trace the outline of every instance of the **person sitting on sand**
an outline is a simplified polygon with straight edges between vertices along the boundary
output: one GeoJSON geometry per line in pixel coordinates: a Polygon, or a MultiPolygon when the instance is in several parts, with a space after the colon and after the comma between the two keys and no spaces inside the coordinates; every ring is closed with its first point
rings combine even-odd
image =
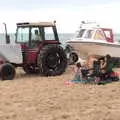
{"type": "Polygon", "coordinates": [[[86,82],[86,78],[87,80],[86,76],[87,72],[87,68],[85,62],[82,66],[80,62],[79,61],[76,65],[75,69],[74,67],[75,76],[73,80],[71,81],[74,82],[86,82]]]}
{"type": "Polygon", "coordinates": [[[94,61],[93,66],[93,79],[95,83],[99,83],[101,79],[101,64],[99,60],[95,60],[97,61],[94,61]]]}
{"type": "Polygon", "coordinates": [[[113,69],[114,65],[111,57],[108,53],[104,58],[104,60],[101,64],[101,68],[102,76],[104,80],[106,79],[110,80],[111,78],[111,74],[113,73],[113,69]]]}
{"type": "Polygon", "coordinates": [[[92,55],[92,56],[89,57],[89,62],[88,60],[89,66],[89,70],[88,68],[89,72],[87,75],[89,79],[90,77],[90,82],[95,83],[99,83],[101,80],[101,64],[103,64],[103,63],[101,59],[97,59],[96,57],[92,55]]]}
{"type": "Polygon", "coordinates": [[[110,55],[106,55],[106,56],[101,58],[97,60],[94,60],[93,63],[92,74],[90,74],[90,77],[93,78],[93,82],[98,84],[106,79],[105,78],[105,77],[107,74],[112,72],[112,65],[111,56],[110,55]]]}
{"type": "Polygon", "coordinates": [[[74,80],[76,80],[81,81],[82,79],[81,64],[79,61],[74,68],[75,75],[74,80]]]}
{"type": "Polygon", "coordinates": [[[89,71],[88,76],[91,76],[93,74],[95,66],[94,67],[95,63],[94,65],[95,61],[97,61],[96,57],[94,55],[90,55],[88,58],[88,61],[87,62],[89,71]]]}
{"type": "Polygon", "coordinates": [[[96,58],[95,55],[90,55],[89,57],[88,55],[87,65],[88,63],[88,68],[91,69],[93,68],[93,64],[95,60],[96,62],[97,60],[96,58]]]}
{"type": "Polygon", "coordinates": [[[112,68],[113,70],[113,62],[111,57],[108,53],[104,58],[104,62],[102,62],[101,67],[101,68],[103,71],[103,73],[109,73],[113,72],[112,68]]]}
{"type": "Polygon", "coordinates": [[[106,56],[100,59],[100,73],[99,71],[100,75],[100,80],[99,84],[103,84],[108,83],[114,81],[118,81],[119,79],[117,75],[115,75],[115,71],[114,73],[113,68],[114,66],[112,58],[108,53],[106,56]]]}
{"type": "Polygon", "coordinates": [[[82,80],[85,80],[86,82],[87,78],[89,71],[88,67],[86,62],[84,62],[81,68],[82,76],[82,80]]]}

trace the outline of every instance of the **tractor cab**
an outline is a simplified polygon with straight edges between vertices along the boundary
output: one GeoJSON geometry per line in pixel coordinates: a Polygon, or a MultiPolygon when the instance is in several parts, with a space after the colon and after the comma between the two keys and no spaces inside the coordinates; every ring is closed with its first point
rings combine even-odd
{"type": "Polygon", "coordinates": [[[22,45],[27,45],[25,46],[31,49],[32,48],[38,47],[41,43],[48,44],[55,44],[59,43],[59,40],[56,28],[55,22],[51,23],[53,22],[41,22],[31,23],[28,22],[24,23],[17,23],[16,38],[16,42],[21,44],[22,45]]]}

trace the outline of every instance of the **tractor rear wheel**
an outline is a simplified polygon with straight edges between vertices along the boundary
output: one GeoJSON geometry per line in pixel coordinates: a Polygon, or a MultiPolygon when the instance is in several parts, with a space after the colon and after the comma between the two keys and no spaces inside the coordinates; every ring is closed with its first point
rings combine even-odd
{"type": "Polygon", "coordinates": [[[4,80],[10,80],[14,79],[16,73],[15,69],[13,65],[9,63],[4,63],[6,64],[2,64],[1,67],[0,71],[1,79],[4,80]]]}
{"type": "Polygon", "coordinates": [[[41,49],[39,54],[38,57],[37,63],[40,71],[43,75],[48,76],[53,76],[62,74],[65,70],[67,66],[67,58],[65,53],[62,47],[57,45],[47,45],[41,49]]]}

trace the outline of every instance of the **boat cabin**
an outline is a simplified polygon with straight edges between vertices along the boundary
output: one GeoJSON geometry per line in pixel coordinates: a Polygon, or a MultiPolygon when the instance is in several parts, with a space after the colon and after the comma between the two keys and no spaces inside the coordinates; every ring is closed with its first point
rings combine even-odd
{"type": "Polygon", "coordinates": [[[98,25],[96,23],[86,22],[88,23],[82,22],[82,25],[81,23],[80,27],[75,36],[75,38],[79,40],[79,39],[82,40],[96,41],[107,42],[113,43],[114,42],[113,37],[113,33],[112,29],[106,28],[102,28],[98,25]]]}

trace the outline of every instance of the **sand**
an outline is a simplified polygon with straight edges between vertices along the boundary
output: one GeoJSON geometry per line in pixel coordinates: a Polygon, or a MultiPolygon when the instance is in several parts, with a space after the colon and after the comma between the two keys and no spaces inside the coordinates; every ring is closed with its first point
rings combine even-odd
{"type": "Polygon", "coordinates": [[[65,85],[64,82],[73,78],[73,71],[72,73],[73,66],[69,66],[65,73],[63,75],[55,77],[44,77],[32,75],[28,76],[29,75],[25,75],[23,71],[18,69],[17,71],[17,75],[15,79],[11,81],[0,81],[0,120],[120,120],[120,82],[116,82],[105,85],[97,85],[83,84],[79,84],[65,85]]]}

